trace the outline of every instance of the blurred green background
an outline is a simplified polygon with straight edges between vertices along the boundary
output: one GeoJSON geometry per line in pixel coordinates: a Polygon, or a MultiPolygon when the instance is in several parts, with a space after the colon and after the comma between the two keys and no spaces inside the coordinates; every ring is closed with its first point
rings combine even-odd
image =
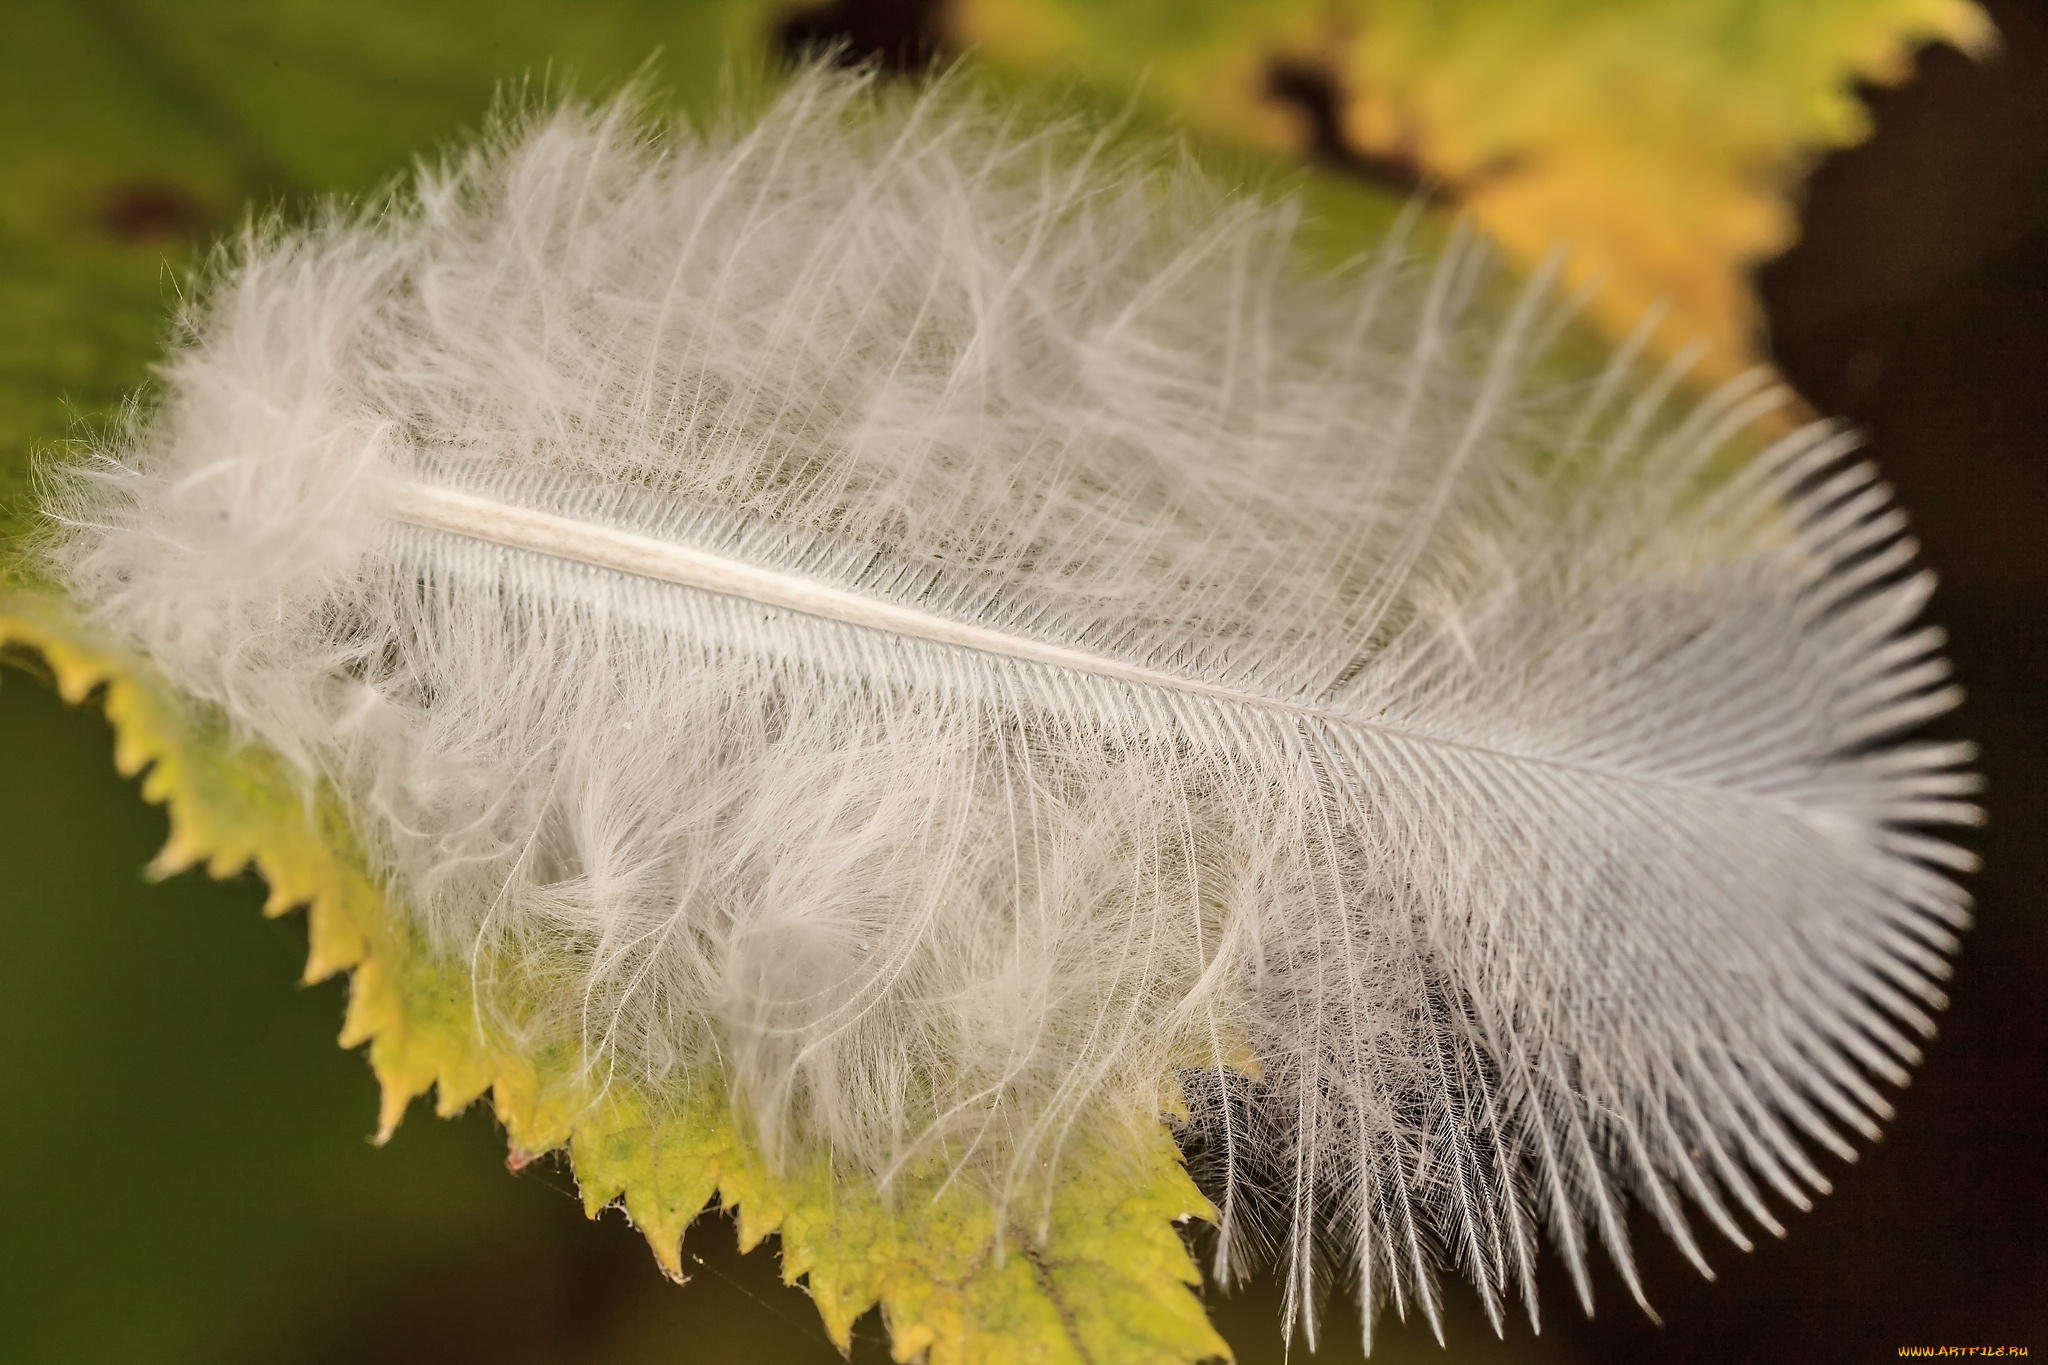
{"type": "MultiPolygon", "coordinates": [[[[543,1160],[512,1176],[486,1113],[442,1123],[418,1108],[385,1149],[371,1146],[376,1090],[362,1058],[336,1049],[343,987],[296,985],[306,946],[297,916],[265,921],[255,883],[142,879],[165,826],[110,767],[110,733],[93,709],[66,709],[21,660],[0,673],[0,1328],[0,1362],[836,1360],[802,1291],[781,1287],[770,1246],[741,1259],[728,1221],[707,1215],[684,1245],[698,1273],[671,1286],[618,1214],[586,1224],[564,1167],[543,1160]]],[[[1982,68],[1936,56],[1917,85],[1877,99],[1879,138],[1823,170],[1807,214],[1807,243],[1764,275],[1779,360],[1815,404],[1868,425],[1948,582],[1935,616],[1950,622],[1974,705],[1952,727],[1986,740],[1994,816],[1982,927],[1967,945],[1947,1030],[1893,1133],[1783,1245],[1716,1257],[1725,1282],[1701,1285],[1648,1226],[1637,1233],[1664,1330],[1637,1317],[1611,1273],[1598,1282],[1604,1316],[1585,1324],[1549,1266],[1543,1336],[1496,1343],[1464,1299],[1449,1321],[1453,1360],[1872,1360],[1910,1342],[2026,1342],[2044,1323],[2043,1199],[2041,843],[2048,665],[2040,629],[2048,516],[2048,28],[2042,5],[1991,5],[2008,39],[2005,58],[1982,68]]],[[[576,5],[484,0],[5,0],[0,12],[0,514],[22,525],[27,449],[52,447],[108,415],[146,379],[169,313],[203,245],[261,206],[295,211],[317,194],[366,192],[477,123],[508,82],[606,93],[654,61],[660,91],[708,102],[724,72],[757,70],[778,44],[837,35],[895,57],[931,50],[928,5],[843,2],[795,19],[748,0],[604,0],[576,5]]],[[[1216,1301],[1219,1320],[1245,1361],[1281,1357],[1271,1285],[1216,1301]]],[[[1387,1323],[1375,1359],[1443,1359],[1425,1333],[1387,1323]]],[[[1323,1360],[1356,1359],[1350,1307],[1337,1304],[1323,1360]]],[[[872,1315],[857,1332],[856,1359],[887,1355],[872,1315]]]]}

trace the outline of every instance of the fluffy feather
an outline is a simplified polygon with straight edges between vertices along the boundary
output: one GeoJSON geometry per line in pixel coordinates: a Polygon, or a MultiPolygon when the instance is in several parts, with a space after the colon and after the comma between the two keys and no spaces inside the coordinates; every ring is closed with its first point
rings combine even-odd
{"type": "Polygon", "coordinates": [[[1559,315],[1539,283],[1495,307],[1468,239],[1418,266],[1399,247],[1338,279],[1306,279],[1291,255],[1295,209],[1250,201],[1071,128],[1023,132],[954,82],[911,99],[814,70],[749,128],[648,133],[627,102],[515,122],[383,204],[247,236],[167,364],[161,405],[57,494],[52,560],[80,600],[193,694],[342,794],[398,900],[440,950],[469,957],[494,1027],[579,1041],[588,1065],[675,1086],[717,1064],[773,1154],[818,1148],[877,1175],[936,1150],[1001,1194],[1028,1188],[1084,1113],[1157,1114],[1181,1087],[1223,1222],[1220,1274],[1278,1255],[1310,1332],[1324,1282],[1436,1319],[1435,1267],[1460,1266],[1494,1317],[1517,1290],[1533,1315],[1536,1230],[1545,1225],[1588,1306],[1587,1246],[1601,1240],[1634,1286],[1621,1203],[1633,1193],[1699,1261],[1683,1199],[1735,1241],[1828,1184],[1809,1153],[1872,1135],[1928,1024],[1966,899],[1945,874],[1968,859],[1923,829],[1973,819],[1966,748],[1897,738],[1953,702],[1900,515],[1839,433],[1812,427],[1736,467],[1723,448],[1774,396],[1750,380],[1677,421],[1657,419],[1673,377],[1636,382],[1626,347],[1596,385],[1544,396],[1524,376],[1559,315]]]}

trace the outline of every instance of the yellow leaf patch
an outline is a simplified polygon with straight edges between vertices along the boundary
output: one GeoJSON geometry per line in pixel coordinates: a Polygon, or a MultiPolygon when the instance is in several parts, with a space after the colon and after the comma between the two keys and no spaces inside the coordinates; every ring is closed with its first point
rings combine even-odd
{"type": "Polygon", "coordinates": [[[1664,354],[1702,340],[1701,378],[1725,379],[1763,356],[1762,315],[1749,272],[1794,241],[1796,184],[1818,153],[1862,139],[1868,121],[1854,84],[1903,81],[1916,45],[1941,40],[1980,54],[1996,37],[1981,10],[1964,0],[1285,0],[948,0],[945,20],[954,39],[1015,67],[1077,67],[1100,85],[1138,88],[1189,121],[1247,142],[1300,152],[1313,133],[1301,107],[1278,97],[1289,78],[1327,86],[1338,131],[1350,152],[1434,181],[1527,268],[1559,244],[1573,249],[1568,282],[1602,281],[1589,309],[1609,336],[1623,336],[1655,301],[1672,308],[1657,343],[1664,354]]]}

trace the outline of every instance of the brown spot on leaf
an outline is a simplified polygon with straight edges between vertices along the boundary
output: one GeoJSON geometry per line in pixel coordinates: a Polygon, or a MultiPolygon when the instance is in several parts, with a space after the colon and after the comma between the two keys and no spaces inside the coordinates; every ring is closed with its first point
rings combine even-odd
{"type": "Polygon", "coordinates": [[[1347,94],[1336,74],[1325,65],[1286,58],[1274,58],[1267,68],[1265,93],[1271,99],[1291,107],[1302,117],[1309,133],[1307,154],[1327,167],[1399,194],[1414,196],[1441,206],[1456,206],[1478,186],[1523,168],[1516,157],[1498,157],[1462,180],[1454,181],[1427,169],[1406,148],[1377,152],[1358,146],[1345,132],[1342,115],[1347,94]]]}
{"type": "Polygon", "coordinates": [[[1401,194],[1446,198],[1444,185],[1426,176],[1418,165],[1407,156],[1370,153],[1354,145],[1343,131],[1341,116],[1342,96],[1336,77],[1326,67],[1278,58],[1268,68],[1266,86],[1268,96],[1299,111],[1309,130],[1308,154],[1328,166],[1401,194]]]}
{"type": "Polygon", "coordinates": [[[102,194],[94,214],[95,224],[112,240],[125,244],[188,239],[202,235],[211,225],[213,215],[203,200],[177,184],[155,179],[137,179],[115,183],[102,194]]]}
{"type": "Polygon", "coordinates": [[[775,42],[783,54],[799,60],[821,53],[834,53],[843,65],[873,60],[890,72],[917,72],[930,68],[940,51],[938,14],[942,6],[935,0],[827,0],[823,3],[797,4],[785,12],[776,29],[775,42]]]}

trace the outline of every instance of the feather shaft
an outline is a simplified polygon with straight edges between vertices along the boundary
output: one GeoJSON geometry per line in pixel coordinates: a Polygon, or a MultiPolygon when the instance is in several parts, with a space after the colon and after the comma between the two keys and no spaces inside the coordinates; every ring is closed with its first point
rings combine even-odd
{"type": "Polygon", "coordinates": [[[416,481],[397,485],[390,491],[389,511],[395,519],[417,527],[716,594],[906,639],[970,650],[997,658],[1066,670],[1109,681],[1176,692],[1211,700],[1326,719],[1337,718],[1320,708],[1263,697],[907,607],[667,540],[416,481]]]}

